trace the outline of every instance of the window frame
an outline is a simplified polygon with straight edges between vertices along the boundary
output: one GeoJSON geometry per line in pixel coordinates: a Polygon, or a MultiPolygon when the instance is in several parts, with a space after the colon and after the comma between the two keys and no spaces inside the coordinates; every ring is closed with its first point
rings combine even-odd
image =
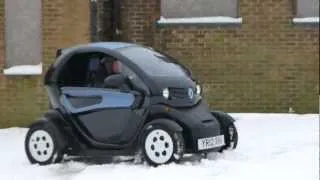
{"type": "Polygon", "coordinates": [[[298,25],[309,26],[307,27],[312,26],[310,27],[314,26],[317,27],[319,24],[319,16],[312,16],[298,17],[299,1],[299,0],[295,0],[293,4],[294,14],[294,16],[292,20],[292,23],[298,25]]]}
{"type": "Polygon", "coordinates": [[[176,18],[167,18],[163,17],[161,7],[162,9],[162,0],[160,0],[160,19],[158,19],[156,23],[159,27],[177,25],[198,25],[203,26],[201,25],[218,26],[232,26],[237,25],[235,26],[242,24],[242,18],[240,15],[240,4],[239,0],[236,0],[236,17],[228,16],[216,16],[196,17],[176,18]]]}
{"type": "MultiPolygon", "coordinates": [[[[39,42],[35,42],[39,48],[38,50],[37,48],[37,55],[39,52],[39,58],[40,58],[39,62],[34,63],[30,62],[16,63],[20,61],[13,61],[13,63],[9,63],[10,59],[15,58],[8,51],[9,46],[11,46],[7,44],[10,43],[9,37],[13,38],[13,35],[8,35],[7,33],[13,30],[10,28],[15,27],[12,23],[8,28],[8,22],[11,20],[7,17],[10,16],[13,10],[10,7],[14,5],[14,4],[10,6],[5,5],[12,0],[5,0],[4,3],[4,58],[5,66],[3,69],[3,74],[9,76],[16,76],[20,75],[24,76],[41,75],[43,71],[42,63],[43,61],[43,21],[42,23],[43,15],[43,1],[41,0],[37,0],[38,6],[40,7],[39,12],[36,12],[36,15],[39,15],[36,20],[40,20],[35,23],[37,27],[33,27],[36,28],[39,32],[38,37],[35,41],[39,40],[39,42]],[[11,13],[8,12],[10,11],[11,13]]],[[[31,40],[26,38],[26,39],[23,39],[28,41],[31,40]]],[[[26,41],[24,44],[28,44],[26,41]]],[[[18,1],[14,3],[19,3],[18,1]]],[[[13,3],[15,2],[10,2],[13,3]]],[[[31,16],[34,17],[36,16],[31,16]]],[[[15,40],[18,41],[20,40],[15,40]]]]}

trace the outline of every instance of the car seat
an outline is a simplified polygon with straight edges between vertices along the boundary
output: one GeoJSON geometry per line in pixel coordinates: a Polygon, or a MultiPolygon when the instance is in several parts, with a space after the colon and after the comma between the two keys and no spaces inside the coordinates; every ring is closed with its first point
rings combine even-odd
{"type": "Polygon", "coordinates": [[[87,83],[89,87],[95,87],[97,79],[96,81],[96,79],[98,71],[98,69],[100,65],[100,59],[97,57],[93,57],[95,58],[91,58],[89,61],[87,75],[87,83]]]}

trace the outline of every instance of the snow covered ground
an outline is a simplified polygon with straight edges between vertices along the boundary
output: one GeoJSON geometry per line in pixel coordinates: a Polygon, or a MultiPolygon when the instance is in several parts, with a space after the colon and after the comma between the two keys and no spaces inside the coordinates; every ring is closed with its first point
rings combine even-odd
{"type": "Polygon", "coordinates": [[[285,179],[296,180],[319,180],[319,115],[272,114],[230,114],[237,119],[236,124],[238,128],[240,141],[238,148],[234,151],[216,155],[209,160],[195,161],[188,161],[178,165],[174,164],[167,165],[156,168],[149,167],[146,165],[135,165],[128,163],[124,163],[100,165],[87,165],[83,163],[75,162],[46,166],[30,165],[24,153],[23,142],[27,129],[20,128],[0,129],[0,180],[20,179],[27,180],[73,180],[77,179],[89,180],[100,180],[104,179],[113,180],[142,180],[146,179],[151,180],[228,180],[281,180],[285,179]]]}

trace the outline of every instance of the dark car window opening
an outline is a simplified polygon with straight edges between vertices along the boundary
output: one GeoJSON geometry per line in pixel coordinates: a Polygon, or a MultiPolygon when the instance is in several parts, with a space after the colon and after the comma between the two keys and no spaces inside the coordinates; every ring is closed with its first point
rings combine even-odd
{"type": "Polygon", "coordinates": [[[172,59],[169,57],[153,50],[141,47],[131,47],[129,48],[125,48],[120,50],[119,52],[130,60],[137,65],[150,76],[184,76],[188,75],[184,68],[182,67],[172,59]]]}
{"type": "Polygon", "coordinates": [[[130,79],[131,82],[127,81],[125,85],[128,89],[132,89],[131,83],[137,84],[139,86],[144,89],[146,89],[144,84],[140,78],[128,67],[115,58],[106,54],[102,53],[96,53],[93,52],[89,53],[80,53],[73,56],[69,59],[62,69],[58,78],[58,83],[59,87],[84,87],[107,88],[115,88],[113,87],[105,87],[105,79],[110,76],[117,74],[122,74],[126,78],[130,79]]]}
{"type": "Polygon", "coordinates": [[[58,84],[60,87],[71,86],[79,87],[83,87],[87,86],[86,81],[86,73],[88,70],[88,59],[89,55],[90,54],[85,53],[81,54],[77,54],[71,57],[67,63],[62,68],[58,78],[58,84]]]}
{"type": "MultiPolygon", "coordinates": [[[[111,74],[111,70],[107,68],[107,62],[102,65],[102,61],[103,57],[105,61],[113,57],[108,57],[102,53],[96,53],[92,52],[90,53],[80,53],[73,56],[69,59],[62,69],[58,78],[58,83],[60,87],[70,86],[81,87],[95,87],[102,86],[105,77],[111,74]]],[[[111,59],[109,63],[111,65],[111,59]]]]}

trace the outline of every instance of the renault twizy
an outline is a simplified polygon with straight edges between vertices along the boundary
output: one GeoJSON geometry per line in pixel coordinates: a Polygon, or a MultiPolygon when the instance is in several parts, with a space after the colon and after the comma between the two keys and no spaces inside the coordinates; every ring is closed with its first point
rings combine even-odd
{"type": "Polygon", "coordinates": [[[210,111],[208,107],[202,98],[200,85],[193,79],[190,70],[173,58],[165,54],[144,46],[133,44],[117,42],[100,42],[81,45],[66,49],[58,49],[57,54],[57,59],[50,67],[45,76],[45,84],[50,103],[50,109],[37,121],[31,125],[25,139],[25,151],[30,162],[44,165],[60,162],[69,157],[94,158],[98,159],[103,157],[126,156],[139,157],[151,165],[155,166],[172,162],[178,162],[182,159],[184,154],[205,154],[211,152],[221,152],[226,149],[233,149],[237,147],[238,137],[233,118],[225,113],[216,111],[210,111]]]}

